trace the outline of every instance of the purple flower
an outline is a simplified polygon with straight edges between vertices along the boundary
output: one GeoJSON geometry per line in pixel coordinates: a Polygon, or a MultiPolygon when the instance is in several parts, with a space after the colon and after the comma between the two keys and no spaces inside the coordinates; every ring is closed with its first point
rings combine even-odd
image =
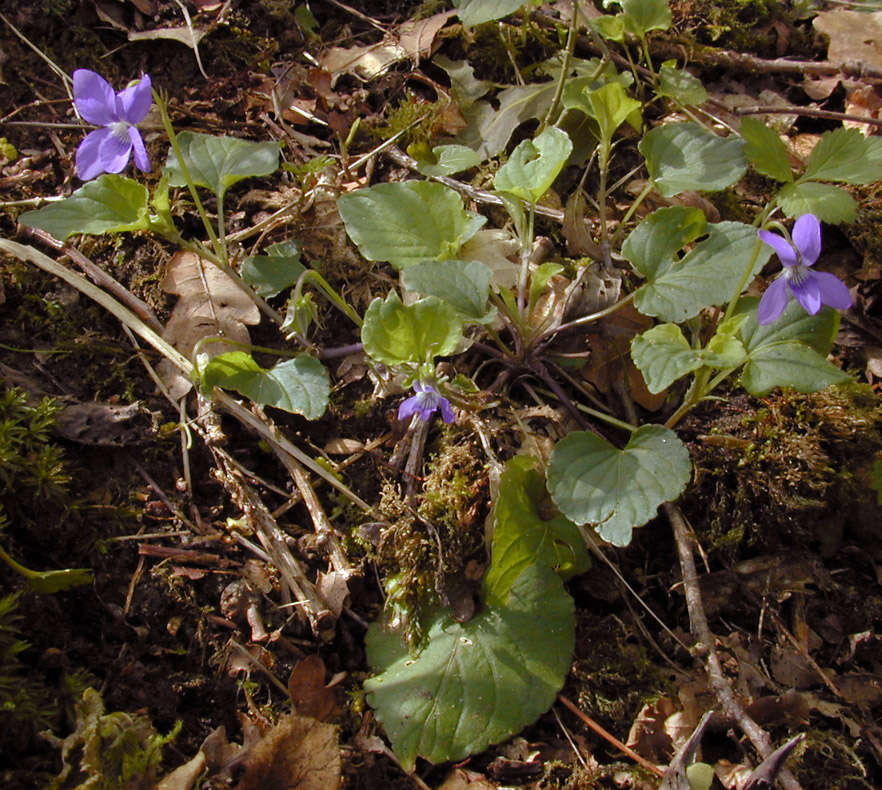
{"type": "Polygon", "coordinates": [[[821,229],[819,219],[814,214],[806,214],[799,217],[794,224],[792,234],[792,243],[780,235],[764,230],[758,231],[759,239],[774,248],[785,270],[765,291],[758,306],[758,323],[764,325],[775,322],[784,310],[791,294],[810,315],[816,315],[824,304],[843,311],[852,305],[852,300],[847,288],[834,274],[811,270],[821,253],[821,229]]]}
{"type": "Polygon", "coordinates": [[[429,421],[433,413],[440,409],[443,421],[448,424],[454,421],[454,416],[450,402],[445,398],[430,384],[423,384],[416,380],[413,386],[416,394],[401,403],[397,414],[399,420],[407,419],[418,413],[422,421],[429,421]]]}
{"type": "Polygon", "coordinates": [[[96,73],[86,69],[79,69],[73,72],[74,101],[79,114],[89,123],[102,127],[89,133],[79,146],[76,155],[76,166],[78,177],[87,182],[102,173],[119,173],[125,168],[133,151],[136,166],[143,171],[150,171],[151,165],[143,140],[135,125],[144,119],[152,103],[151,81],[149,76],[144,75],[139,82],[115,94],[109,83],[96,73]]]}

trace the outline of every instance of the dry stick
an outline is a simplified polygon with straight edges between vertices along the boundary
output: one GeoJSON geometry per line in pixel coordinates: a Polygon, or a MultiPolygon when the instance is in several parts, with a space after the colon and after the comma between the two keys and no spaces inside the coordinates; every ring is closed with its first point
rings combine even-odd
{"type": "Polygon", "coordinates": [[[127,307],[156,332],[162,334],[164,328],[148,305],[136,297],[121,284],[95,264],[78,250],[64,243],[45,231],[34,228],[19,227],[21,235],[38,240],[69,257],[94,283],[111,294],[120,302],[127,307]]]}
{"type": "Polygon", "coordinates": [[[270,441],[270,445],[288,471],[297,486],[304,503],[310,514],[316,535],[320,538],[328,552],[331,564],[335,571],[351,573],[351,567],[328,518],[318,499],[306,473],[302,466],[277,443],[270,441]]]}
{"type": "Polygon", "coordinates": [[[573,713],[587,726],[633,760],[657,776],[664,777],[664,771],[648,760],[634,751],[619,740],[581,710],[565,696],[558,694],[558,701],[573,713]]]}
{"type": "MultiPolygon", "coordinates": [[[[737,108],[729,111],[739,116],[754,115],[782,114],[857,122],[875,126],[882,126],[882,120],[874,118],[826,110],[809,108],[803,108],[795,106],[784,107],[778,106],[757,106],[737,108]]],[[[727,109],[722,103],[712,100],[710,102],[722,108],[727,109]]]]}
{"type": "Polygon", "coordinates": [[[284,534],[263,502],[236,467],[229,463],[227,454],[221,447],[211,446],[211,450],[217,462],[221,475],[221,482],[242,511],[267,554],[296,601],[299,608],[305,613],[317,637],[327,629],[329,615],[334,620],[329,606],[325,603],[288,547],[284,534]]]}
{"type": "MultiPolygon", "coordinates": [[[[692,631],[698,640],[693,652],[704,657],[711,687],[725,714],[734,719],[762,757],[766,758],[773,750],[769,734],[749,716],[735,695],[729,681],[725,678],[715,646],[715,640],[708,623],[699,586],[698,577],[686,524],[681,512],[677,506],[666,502],[662,507],[672,526],[680,563],[685,595],[692,631]]],[[[783,768],[778,777],[786,790],[801,790],[801,786],[789,769],[783,768]]]]}

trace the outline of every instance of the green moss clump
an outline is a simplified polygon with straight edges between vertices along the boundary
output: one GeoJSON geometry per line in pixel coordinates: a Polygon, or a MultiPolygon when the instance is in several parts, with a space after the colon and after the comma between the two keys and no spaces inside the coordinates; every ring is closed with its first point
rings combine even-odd
{"type": "Polygon", "coordinates": [[[77,720],[74,732],[62,741],[56,741],[62,750],[63,769],[47,789],[52,790],[151,790],[156,786],[158,770],[162,762],[162,747],[176,738],[181,728],[181,721],[166,735],[159,735],[148,718],[138,713],[130,714],[122,712],[106,713],[101,695],[92,688],[86,688],[77,707],[77,720]]]}
{"type": "Polygon", "coordinates": [[[847,513],[859,508],[877,507],[871,485],[874,461],[882,451],[882,404],[868,385],[854,384],[806,394],[789,391],[774,393],[760,401],[746,396],[735,396],[723,406],[715,405],[713,420],[699,414],[683,428],[700,434],[690,443],[696,470],[696,484],[686,496],[686,507],[708,547],[734,560],[739,548],[746,545],[762,551],[774,551],[784,546],[822,544],[835,542],[835,530],[841,528],[847,513]]]}

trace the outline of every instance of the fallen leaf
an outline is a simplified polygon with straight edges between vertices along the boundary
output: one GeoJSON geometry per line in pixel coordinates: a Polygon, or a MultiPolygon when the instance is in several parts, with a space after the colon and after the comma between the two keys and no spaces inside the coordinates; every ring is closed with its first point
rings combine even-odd
{"type": "Polygon", "coordinates": [[[189,790],[194,786],[196,781],[206,766],[206,758],[204,753],[200,750],[193,758],[170,773],[161,780],[156,786],[156,790],[189,790]]]}
{"type": "MultiPolygon", "coordinates": [[[[179,299],[163,332],[163,337],[189,359],[197,342],[206,337],[220,336],[245,345],[251,342],[246,324],[258,324],[261,315],[253,301],[220,269],[191,252],[177,252],[170,261],[160,287],[166,292],[178,295],[179,299]]],[[[167,360],[162,360],[157,367],[158,373],[174,399],[180,398],[188,392],[193,384],[167,360]]],[[[210,357],[233,350],[237,347],[221,342],[212,342],[203,344],[202,350],[210,357]]]]}
{"type": "Polygon", "coordinates": [[[254,746],[247,759],[245,772],[236,790],[332,790],[340,786],[341,774],[341,761],[336,728],[312,718],[293,714],[285,717],[254,746]]]}
{"type": "Polygon", "coordinates": [[[814,28],[819,32],[829,37],[828,60],[839,65],[858,62],[882,70],[882,12],[868,13],[843,9],[836,9],[817,14],[813,21],[814,28]]]}
{"type": "Polygon", "coordinates": [[[345,604],[346,599],[349,593],[348,582],[352,575],[350,571],[333,571],[328,573],[320,572],[317,579],[316,587],[321,597],[328,605],[335,616],[339,617],[345,604]]]}
{"type": "Polygon", "coordinates": [[[299,715],[322,721],[328,718],[336,706],[336,694],[325,684],[326,669],[322,659],[316,655],[308,655],[297,663],[289,678],[288,689],[295,712],[299,715]]]}
{"type": "Polygon", "coordinates": [[[351,74],[364,80],[369,81],[383,74],[393,65],[403,60],[412,59],[418,63],[420,57],[430,55],[436,34],[455,12],[446,11],[421,20],[406,22],[400,26],[396,34],[388,34],[382,42],[370,45],[347,48],[333,46],[318,57],[320,67],[331,74],[331,88],[342,74],[351,74]]]}
{"type": "Polygon", "coordinates": [[[503,229],[490,229],[480,230],[459,249],[458,258],[465,261],[477,261],[485,264],[490,268],[493,282],[497,288],[512,288],[518,283],[519,265],[508,258],[517,254],[519,247],[519,241],[503,229]]]}
{"type": "Polygon", "coordinates": [[[192,28],[185,26],[173,28],[160,28],[148,31],[137,31],[128,33],[128,37],[129,41],[164,39],[173,40],[195,49],[207,31],[192,28]]]}
{"type": "Polygon", "coordinates": [[[442,784],[438,788],[438,790],[495,790],[498,786],[490,781],[483,775],[479,773],[461,768],[454,768],[448,775],[442,784]]]}
{"type": "MultiPolygon", "coordinates": [[[[874,86],[857,84],[849,80],[845,85],[846,89],[845,110],[847,114],[878,120],[882,106],[882,101],[874,86]]],[[[878,127],[857,121],[845,120],[842,125],[847,128],[855,128],[867,135],[872,134],[878,127]]]]}

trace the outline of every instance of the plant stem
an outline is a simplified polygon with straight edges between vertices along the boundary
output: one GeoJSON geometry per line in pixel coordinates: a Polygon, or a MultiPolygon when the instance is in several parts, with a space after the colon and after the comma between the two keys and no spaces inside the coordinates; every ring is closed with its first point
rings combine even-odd
{"type": "Polygon", "coordinates": [[[358,314],[337,292],[315,269],[309,269],[302,274],[299,279],[294,290],[293,298],[296,300],[300,298],[302,291],[302,287],[308,279],[314,280],[332,304],[336,307],[359,327],[363,325],[363,320],[358,314]]]}
{"type": "Polygon", "coordinates": [[[539,134],[546,128],[561,120],[558,111],[570,67],[577,35],[579,8],[579,3],[574,1],[572,17],[568,31],[566,46],[563,55],[563,61],[560,74],[550,106],[538,131],[539,134]]]}

